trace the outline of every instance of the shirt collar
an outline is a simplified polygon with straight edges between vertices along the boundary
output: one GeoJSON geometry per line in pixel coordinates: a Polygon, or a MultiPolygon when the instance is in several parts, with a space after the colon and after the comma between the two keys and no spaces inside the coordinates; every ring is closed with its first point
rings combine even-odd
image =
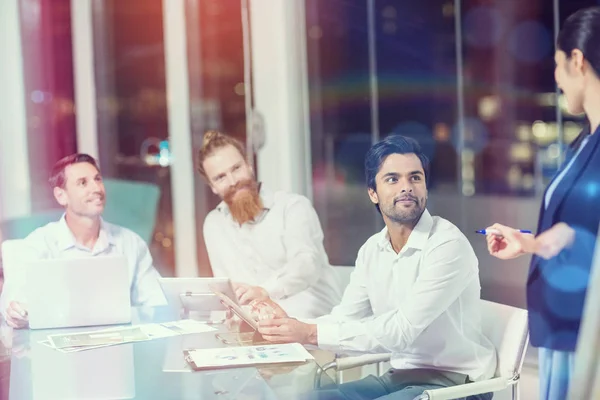
{"type": "MultiPolygon", "coordinates": [[[[427,209],[425,209],[410,235],[404,248],[411,248],[421,250],[425,247],[426,244],[433,226],[433,219],[427,209]]],[[[385,249],[391,247],[389,235],[387,227],[384,227],[380,233],[378,244],[381,249],[385,249]]]]}
{"type": "MultiPolygon", "coordinates": [[[[58,245],[61,250],[66,250],[77,246],[76,240],[72,232],[66,222],[66,214],[63,214],[58,223],[58,227],[56,235],[58,245]]],[[[107,228],[105,221],[101,218],[101,223],[99,236],[94,249],[102,250],[108,248],[109,245],[115,245],[116,243],[115,239],[107,228]]]]}
{"type": "MultiPolygon", "coordinates": [[[[261,183],[259,183],[259,195],[262,201],[263,205],[263,210],[269,211],[273,207],[274,203],[274,193],[269,190],[261,183]]],[[[231,214],[228,206],[223,200],[217,205],[216,209],[220,212],[227,216],[231,214]]]]}

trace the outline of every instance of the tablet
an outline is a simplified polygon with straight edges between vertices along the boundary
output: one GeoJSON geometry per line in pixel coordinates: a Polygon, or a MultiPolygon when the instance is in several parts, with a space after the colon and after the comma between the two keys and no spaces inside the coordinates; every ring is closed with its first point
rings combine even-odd
{"type": "Polygon", "coordinates": [[[258,325],[257,321],[253,318],[249,312],[241,307],[237,301],[235,295],[231,296],[221,291],[216,287],[212,287],[214,294],[233,312],[240,318],[252,327],[256,331],[258,331],[258,325]]]}
{"type": "Polygon", "coordinates": [[[228,278],[158,278],[159,282],[169,306],[172,310],[179,311],[184,310],[194,312],[199,312],[208,315],[213,311],[226,310],[220,299],[213,291],[216,290],[229,296],[235,298],[234,291],[228,278]]]}

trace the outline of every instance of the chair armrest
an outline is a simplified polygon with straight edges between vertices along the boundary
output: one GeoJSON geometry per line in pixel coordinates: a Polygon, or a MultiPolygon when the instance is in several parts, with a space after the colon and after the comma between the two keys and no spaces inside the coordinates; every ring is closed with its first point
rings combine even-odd
{"type": "Polygon", "coordinates": [[[430,400],[447,400],[459,398],[462,398],[473,395],[499,391],[504,389],[516,383],[519,380],[505,377],[498,377],[487,380],[465,384],[444,388],[423,391],[423,398],[430,400]]]}
{"type": "Polygon", "coordinates": [[[366,354],[358,356],[345,357],[341,357],[323,366],[323,370],[326,371],[334,367],[338,372],[356,367],[383,362],[389,361],[391,357],[390,353],[378,354],[366,354]]]}

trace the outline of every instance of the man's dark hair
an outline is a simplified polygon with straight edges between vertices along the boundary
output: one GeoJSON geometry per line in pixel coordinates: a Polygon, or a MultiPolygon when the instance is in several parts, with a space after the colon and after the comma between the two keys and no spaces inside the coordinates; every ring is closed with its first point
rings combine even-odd
{"type": "Polygon", "coordinates": [[[93,157],[87,154],[80,153],[76,153],[65,157],[56,162],[52,169],[49,181],[51,188],[59,187],[64,189],[66,181],[65,170],[68,166],[79,163],[88,163],[92,165],[99,171],[100,171],[96,161],[93,157]]]}

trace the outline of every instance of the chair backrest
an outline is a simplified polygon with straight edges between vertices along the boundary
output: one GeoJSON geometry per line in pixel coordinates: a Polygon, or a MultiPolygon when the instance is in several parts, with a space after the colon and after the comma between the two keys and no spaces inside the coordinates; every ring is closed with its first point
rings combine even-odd
{"type": "Polygon", "coordinates": [[[49,223],[58,220],[64,212],[62,208],[53,210],[38,212],[21,217],[4,220],[0,223],[0,231],[2,231],[3,237],[5,239],[23,239],[36,229],[49,223]]]}
{"type": "Polygon", "coordinates": [[[129,229],[141,236],[149,246],[152,239],[157,215],[157,211],[160,195],[160,190],[158,186],[154,184],[143,182],[118,180],[114,179],[104,179],[104,183],[106,194],[106,205],[103,214],[103,218],[107,221],[129,229]]]}
{"type": "Polygon", "coordinates": [[[527,311],[522,309],[481,299],[482,329],[484,334],[494,345],[497,351],[498,360],[495,377],[502,376],[511,377],[516,374],[520,373],[528,343],[529,335],[527,311]]]}

